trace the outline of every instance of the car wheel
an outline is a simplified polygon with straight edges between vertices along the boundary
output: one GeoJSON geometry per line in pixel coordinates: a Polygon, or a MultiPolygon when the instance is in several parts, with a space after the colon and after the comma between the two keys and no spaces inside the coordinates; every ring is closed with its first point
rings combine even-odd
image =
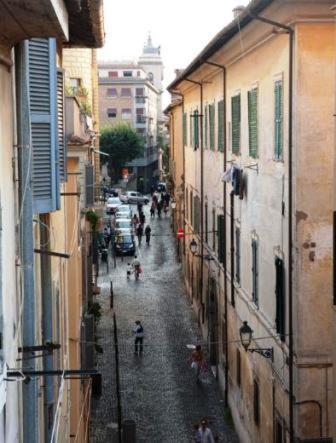
{"type": "Polygon", "coordinates": [[[144,204],[146,204],[146,206],[149,202],[149,200],[148,199],[144,199],[144,204]]]}

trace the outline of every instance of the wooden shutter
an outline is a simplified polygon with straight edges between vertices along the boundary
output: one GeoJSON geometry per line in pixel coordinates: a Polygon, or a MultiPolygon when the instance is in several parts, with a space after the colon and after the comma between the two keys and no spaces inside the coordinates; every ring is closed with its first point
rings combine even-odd
{"type": "Polygon", "coordinates": [[[276,160],[281,160],[283,155],[283,95],[283,84],[282,80],[280,80],[275,82],[274,87],[274,100],[275,104],[274,115],[274,126],[275,146],[275,150],[274,154],[276,160]]]}
{"type": "Polygon", "coordinates": [[[257,88],[255,88],[248,92],[248,118],[249,140],[249,155],[254,158],[257,157],[258,145],[258,109],[257,105],[258,99],[258,92],[257,88]]]}
{"type": "Polygon", "coordinates": [[[59,177],[61,182],[66,182],[66,154],[65,131],[64,108],[64,71],[58,68],[57,73],[57,106],[58,142],[59,171],[59,177]]]}
{"type": "Polygon", "coordinates": [[[86,194],[86,208],[91,208],[94,204],[94,169],[93,165],[86,165],[85,168],[85,174],[86,194]]]}
{"type": "Polygon", "coordinates": [[[224,123],[224,101],[222,100],[218,102],[218,150],[221,152],[225,151],[224,150],[224,129],[223,131],[224,123]]]}
{"type": "Polygon", "coordinates": [[[30,102],[32,149],[32,175],[33,209],[35,213],[45,213],[53,211],[57,209],[57,201],[59,197],[59,190],[57,186],[58,162],[57,144],[56,91],[56,46],[55,39],[33,39],[29,41],[29,86],[30,102]]]}
{"type": "Polygon", "coordinates": [[[218,247],[218,258],[221,263],[225,262],[224,261],[225,238],[224,223],[224,215],[218,215],[217,218],[217,227],[218,247]]]}
{"type": "Polygon", "coordinates": [[[285,341],[285,305],[284,282],[284,271],[283,260],[278,257],[277,256],[275,260],[276,280],[275,290],[276,296],[276,330],[279,335],[282,341],[285,341]]]}
{"type": "Polygon", "coordinates": [[[216,105],[213,104],[209,105],[209,139],[210,149],[213,150],[215,149],[215,106],[216,105]]]}
{"type": "Polygon", "coordinates": [[[257,258],[258,260],[257,253],[257,242],[256,240],[252,240],[252,299],[254,303],[258,306],[258,267],[257,258]]]}
{"type": "Polygon", "coordinates": [[[207,149],[208,147],[208,112],[208,108],[207,104],[204,108],[204,135],[203,133],[204,139],[204,148],[207,149]]]}
{"type": "Polygon", "coordinates": [[[253,402],[254,408],[254,421],[256,425],[259,425],[260,423],[260,400],[259,385],[257,381],[255,379],[254,382],[253,402]]]}
{"type": "Polygon", "coordinates": [[[231,125],[232,137],[231,135],[232,141],[232,152],[236,154],[240,154],[240,137],[241,115],[241,105],[240,94],[231,98],[231,125]]]}
{"type": "Polygon", "coordinates": [[[235,248],[236,266],[235,273],[236,280],[239,284],[240,282],[240,229],[236,228],[235,233],[235,239],[236,241],[235,248]]]}
{"type": "Polygon", "coordinates": [[[186,146],[187,144],[187,114],[185,113],[183,113],[183,145],[186,146]]]}

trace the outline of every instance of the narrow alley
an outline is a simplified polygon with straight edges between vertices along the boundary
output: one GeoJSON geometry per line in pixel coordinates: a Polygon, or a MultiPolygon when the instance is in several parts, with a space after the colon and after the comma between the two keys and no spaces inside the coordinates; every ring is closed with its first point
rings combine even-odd
{"type": "MultiPolygon", "coordinates": [[[[103,347],[103,354],[98,355],[98,369],[103,375],[103,393],[100,399],[94,401],[92,413],[91,434],[91,441],[96,443],[109,441],[109,430],[112,424],[117,422],[117,407],[115,383],[115,366],[113,336],[113,321],[110,305],[110,283],[112,279],[114,290],[114,306],[117,320],[119,349],[122,415],[122,420],[129,419],[136,421],[137,433],[137,442],[170,443],[181,443],[193,441],[193,425],[200,422],[203,417],[208,417],[211,429],[220,442],[234,442],[238,441],[233,430],[224,420],[225,408],[213,375],[209,373],[201,383],[196,383],[196,378],[187,362],[190,352],[186,345],[202,341],[196,319],[184,291],[180,266],[175,257],[174,241],[170,227],[171,219],[169,217],[151,222],[152,232],[151,246],[147,246],[144,241],[138,252],[143,269],[139,282],[135,281],[133,275],[130,281],[126,281],[126,267],[131,258],[117,259],[117,268],[113,269],[111,262],[109,274],[103,266],[100,271],[99,284],[101,292],[97,299],[102,305],[102,316],[98,325],[97,335],[98,343],[103,347]],[[134,355],[134,341],[132,330],[136,320],[141,320],[145,332],[143,356],[134,355]]],[[[146,212],[147,221],[150,215],[146,212]]]]}

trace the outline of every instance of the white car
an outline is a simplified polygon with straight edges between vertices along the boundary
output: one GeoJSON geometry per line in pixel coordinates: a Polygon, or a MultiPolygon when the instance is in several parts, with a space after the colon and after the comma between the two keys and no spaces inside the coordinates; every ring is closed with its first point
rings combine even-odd
{"type": "Polygon", "coordinates": [[[127,218],[117,218],[115,221],[115,229],[118,231],[124,229],[128,229],[128,230],[132,229],[132,224],[131,219],[127,218]]]}
{"type": "Polygon", "coordinates": [[[106,204],[106,212],[109,213],[114,213],[122,204],[121,200],[117,197],[109,197],[106,204]]]}
{"type": "Polygon", "coordinates": [[[115,217],[118,218],[131,218],[132,216],[132,210],[130,206],[128,205],[124,205],[123,203],[123,205],[119,207],[115,213],[115,217]]]}
{"type": "Polygon", "coordinates": [[[120,200],[125,203],[132,204],[142,203],[143,204],[148,204],[149,202],[149,198],[140,193],[135,191],[125,191],[127,192],[122,192],[120,195],[120,200]]]}

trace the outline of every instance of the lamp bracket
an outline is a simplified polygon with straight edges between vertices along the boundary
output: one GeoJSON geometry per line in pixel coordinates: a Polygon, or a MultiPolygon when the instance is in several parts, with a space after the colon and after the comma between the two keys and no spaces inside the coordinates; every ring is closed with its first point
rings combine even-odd
{"type": "Polygon", "coordinates": [[[273,363],[274,356],[274,352],[273,348],[249,348],[248,351],[252,353],[255,352],[259,354],[268,359],[271,359],[273,363]]]}

